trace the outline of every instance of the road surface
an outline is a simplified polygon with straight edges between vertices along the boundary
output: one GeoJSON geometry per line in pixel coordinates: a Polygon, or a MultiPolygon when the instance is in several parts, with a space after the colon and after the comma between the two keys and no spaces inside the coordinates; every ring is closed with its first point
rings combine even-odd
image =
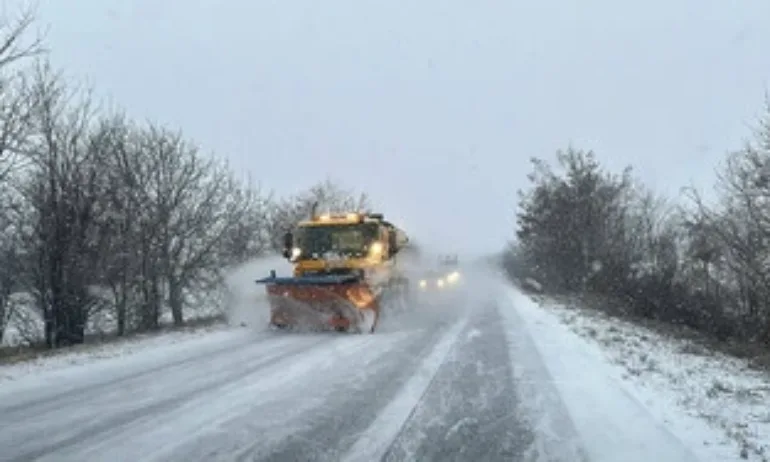
{"type": "MultiPolygon", "coordinates": [[[[381,331],[373,335],[319,334],[289,334],[239,329],[226,339],[188,352],[180,351],[143,366],[105,372],[83,378],[40,384],[35,388],[0,391],[0,460],[7,461],[275,461],[536,461],[547,460],[576,462],[589,459],[579,433],[526,327],[499,288],[490,288],[482,297],[459,291],[453,296],[422,307],[420,313],[400,313],[382,321],[381,331]]],[[[637,451],[624,459],[611,454],[606,460],[650,460],[637,451]]],[[[679,454],[667,460],[689,460],[684,450],[676,447],[667,454],[679,454]]],[[[656,442],[660,450],[668,443],[656,442]]]]}

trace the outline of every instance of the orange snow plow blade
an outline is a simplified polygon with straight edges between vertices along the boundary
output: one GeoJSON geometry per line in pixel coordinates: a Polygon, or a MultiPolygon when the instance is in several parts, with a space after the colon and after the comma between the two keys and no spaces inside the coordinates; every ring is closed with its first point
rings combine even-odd
{"type": "Polygon", "coordinates": [[[265,284],[270,304],[270,324],[278,328],[299,327],[314,329],[332,329],[340,331],[374,332],[379,316],[379,306],[376,298],[367,284],[354,276],[346,275],[325,275],[278,278],[271,277],[255,281],[259,284],[265,284]]]}

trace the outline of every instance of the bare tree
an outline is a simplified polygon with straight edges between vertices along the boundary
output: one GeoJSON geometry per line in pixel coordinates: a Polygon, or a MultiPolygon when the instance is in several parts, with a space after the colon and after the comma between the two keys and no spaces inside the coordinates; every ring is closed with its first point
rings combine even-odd
{"type": "Polygon", "coordinates": [[[157,327],[164,304],[167,300],[175,324],[182,324],[184,320],[185,294],[193,290],[213,290],[221,281],[221,268],[233,262],[236,251],[233,246],[240,236],[240,242],[246,246],[241,251],[245,254],[249,246],[259,252],[259,238],[247,243],[242,236],[249,232],[258,237],[264,214],[258,193],[243,188],[234,179],[226,165],[202,155],[195,146],[183,139],[180,133],[153,126],[149,126],[139,132],[132,159],[123,159],[118,167],[125,186],[134,191],[127,197],[135,197],[136,204],[141,207],[141,213],[137,210],[138,222],[137,233],[133,242],[137,242],[140,258],[137,267],[143,297],[142,328],[157,327]]]}
{"type": "MultiPolygon", "coordinates": [[[[0,214],[0,262],[4,262],[0,266],[0,343],[2,342],[7,324],[13,316],[12,308],[10,304],[12,294],[19,289],[20,281],[19,260],[20,256],[18,240],[20,233],[11,205],[6,203],[0,214]]],[[[12,196],[10,189],[0,187],[0,195],[7,198],[12,196]]]]}
{"type": "Polygon", "coordinates": [[[37,56],[45,51],[42,45],[42,37],[38,35],[27,42],[28,31],[35,19],[34,9],[28,8],[21,11],[17,18],[0,18],[0,183],[8,176],[23,158],[19,154],[23,151],[26,140],[30,133],[31,99],[27,91],[28,70],[21,65],[30,58],[37,56]]]}
{"type": "Polygon", "coordinates": [[[45,323],[46,343],[52,348],[67,344],[83,342],[89,312],[96,302],[89,288],[94,283],[100,256],[96,215],[100,209],[101,185],[98,167],[93,160],[94,152],[88,145],[89,125],[92,119],[92,110],[87,95],[69,90],[45,62],[37,70],[31,92],[35,100],[31,119],[34,123],[35,133],[27,154],[35,169],[21,188],[28,203],[29,232],[26,238],[26,249],[31,258],[29,262],[30,285],[35,295],[45,323]]]}
{"type": "Polygon", "coordinates": [[[270,198],[263,195],[260,189],[243,186],[233,191],[233,199],[242,204],[243,210],[241,215],[236,222],[231,224],[223,237],[221,252],[222,261],[227,265],[237,265],[262,255],[271,250],[271,241],[269,233],[268,210],[270,198]]]}
{"type": "Polygon", "coordinates": [[[125,334],[129,328],[129,317],[133,312],[131,306],[138,303],[139,267],[140,257],[136,250],[142,247],[139,241],[141,216],[144,213],[139,188],[146,182],[137,181],[137,177],[148,174],[148,168],[141,164],[142,159],[136,146],[137,131],[125,118],[123,114],[114,114],[100,119],[90,135],[88,143],[98,167],[103,184],[103,202],[104,210],[98,215],[100,235],[99,241],[103,243],[104,252],[100,263],[99,284],[107,287],[112,294],[112,300],[118,336],[125,334]]]}
{"type": "Polygon", "coordinates": [[[273,250],[278,251],[282,249],[282,235],[300,221],[309,218],[314,204],[318,204],[317,209],[318,213],[330,212],[334,213],[355,211],[364,212],[370,212],[372,205],[368,196],[364,193],[357,193],[338,184],[328,178],[295,195],[290,197],[272,201],[269,205],[269,233],[272,243],[273,250]]]}
{"type": "Polygon", "coordinates": [[[710,286],[734,294],[723,301],[723,314],[739,318],[735,322],[747,336],[757,335],[770,338],[770,269],[767,265],[770,254],[770,168],[770,103],[767,113],[756,133],[756,142],[746,144],[743,149],[729,154],[719,175],[716,187],[719,195],[718,207],[706,207],[695,193],[690,195],[699,212],[700,219],[693,231],[697,233],[694,242],[694,256],[709,273],[704,276],[710,286]],[[718,280],[712,282],[711,271],[721,268],[726,270],[718,280]],[[736,313],[730,306],[740,308],[736,313]]]}
{"type": "Polygon", "coordinates": [[[20,165],[22,158],[21,154],[30,136],[32,125],[30,120],[31,104],[27,88],[28,70],[21,66],[26,60],[43,52],[42,39],[38,35],[27,42],[29,29],[34,21],[34,9],[28,8],[22,10],[16,18],[0,18],[0,258],[4,263],[0,269],[0,341],[2,341],[7,321],[13,317],[8,304],[13,293],[20,286],[19,255],[18,245],[19,229],[15,210],[19,205],[19,199],[9,182],[10,177],[20,165]]]}

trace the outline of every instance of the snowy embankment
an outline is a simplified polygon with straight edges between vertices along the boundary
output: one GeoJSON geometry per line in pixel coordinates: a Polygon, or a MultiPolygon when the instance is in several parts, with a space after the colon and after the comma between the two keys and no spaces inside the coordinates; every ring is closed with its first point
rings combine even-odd
{"type": "MultiPolygon", "coordinates": [[[[747,361],[711,352],[689,341],[675,339],[629,322],[609,317],[596,310],[569,308],[555,302],[536,302],[514,290],[511,296],[534,337],[540,337],[541,342],[559,343],[562,357],[557,359],[563,366],[570,362],[579,362],[586,380],[580,384],[562,384],[563,398],[575,417],[604,409],[611,414],[612,399],[618,394],[608,389],[607,403],[594,403],[595,409],[591,410],[570,398],[570,393],[581,387],[596,387],[602,377],[611,379],[627,397],[636,401],[664,428],[688,446],[700,460],[720,462],[747,460],[770,461],[770,375],[766,372],[751,369],[747,361]]],[[[582,433],[620,432],[633,434],[635,416],[627,416],[626,425],[611,429],[612,422],[597,420],[595,429],[579,428],[582,433]]]]}

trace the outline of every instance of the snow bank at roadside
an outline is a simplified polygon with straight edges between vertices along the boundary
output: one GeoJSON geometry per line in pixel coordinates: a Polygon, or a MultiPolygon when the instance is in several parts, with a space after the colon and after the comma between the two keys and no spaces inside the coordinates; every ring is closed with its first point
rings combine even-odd
{"type": "Polygon", "coordinates": [[[572,339],[566,341],[579,342],[608,364],[608,369],[628,393],[644,405],[646,409],[704,460],[722,461],[745,460],[769,461],[770,455],[770,375],[750,369],[746,361],[707,351],[686,340],[676,340],[629,322],[611,318],[598,311],[569,308],[550,301],[539,306],[533,301],[525,310],[542,322],[560,322],[572,339]]]}

